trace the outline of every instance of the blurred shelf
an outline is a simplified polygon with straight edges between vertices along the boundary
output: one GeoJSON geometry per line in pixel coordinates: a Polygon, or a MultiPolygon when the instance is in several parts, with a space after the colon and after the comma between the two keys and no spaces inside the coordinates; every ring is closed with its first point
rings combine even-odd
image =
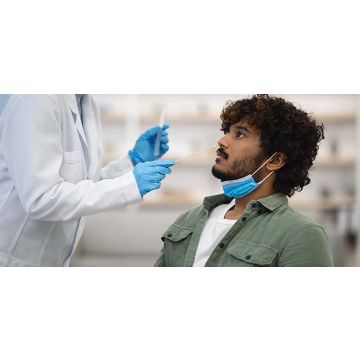
{"type": "Polygon", "coordinates": [[[196,206],[202,204],[203,199],[197,198],[192,198],[188,196],[164,196],[163,198],[154,200],[155,199],[149,199],[142,202],[139,206],[140,209],[147,209],[168,208],[181,208],[185,207],[188,208],[196,206]]]}
{"type": "MultiPolygon", "coordinates": [[[[169,122],[171,124],[216,124],[220,124],[220,120],[218,116],[206,115],[202,115],[184,114],[182,115],[170,116],[166,116],[165,122],[169,122]]],[[[127,119],[125,114],[108,113],[104,113],[100,115],[104,125],[109,124],[119,124],[126,123],[127,119]]],[[[155,126],[159,121],[159,117],[152,115],[139,115],[139,123],[142,124],[151,125],[155,126]]]]}
{"type": "Polygon", "coordinates": [[[337,197],[321,198],[322,197],[307,198],[289,199],[289,205],[297,209],[306,210],[330,210],[347,207],[355,205],[355,198],[347,196],[335,196],[337,197]]]}
{"type": "MultiPolygon", "coordinates": [[[[220,114],[211,114],[207,113],[201,114],[178,114],[173,116],[170,114],[167,115],[165,121],[171,124],[197,124],[195,125],[204,124],[220,124],[221,121],[219,117],[220,114]]],[[[314,115],[317,122],[327,125],[332,124],[355,124],[356,120],[356,113],[340,113],[338,114],[324,114],[314,115]]],[[[107,112],[101,114],[101,118],[104,124],[118,124],[125,123],[127,120],[126,114],[122,113],[107,112]]],[[[139,114],[139,123],[142,124],[153,125],[159,123],[159,116],[151,114],[139,114]]]]}
{"type": "MultiPolygon", "coordinates": [[[[220,124],[219,116],[213,115],[202,115],[184,114],[182,115],[171,116],[166,116],[165,122],[172,124],[197,124],[195,125],[204,124],[220,124]]],[[[119,124],[127,122],[126,116],[123,114],[103,113],[101,117],[103,124],[119,124]]],[[[142,124],[151,125],[155,126],[159,121],[159,117],[154,116],[152,115],[148,116],[144,115],[140,115],[139,119],[139,123],[142,124]]]]}
{"type": "Polygon", "coordinates": [[[125,114],[120,114],[122,113],[117,114],[113,113],[102,113],[101,116],[101,118],[103,125],[110,124],[121,124],[126,123],[127,119],[125,114]]]}
{"type": "Polygon", "coordinates": [[[356,159],[352,157],[345,158],[335,157],[328,157],[330,158],[325,158],[316,160],[314,163],[314,167],[351,167],[356,165],[356,159]]]}
{"type": "Polygon", "coordinates": [[[316,121],[320,123],[324,123],[324,125],[333,124],[355,124],[356,120],[356,114],[353,112],[346,113],[344,112],[345,113],[331,114],[323,114],[315,115],[315,117],[316,121]]]}
{"type": "MultiPolygon", "coordinates": [[[[329,210],[347,207],[355,205],[355,198],[351,197],[342,196],[338,196],[332,198],[326,199],[318,197],[314,198],[305,198],[289,199],[289,204],[290,206],[300,210],[329,210]]],[[[192,207],[197,206],[202,204],[203,199],[193,197],[189,196],[179,196],[165,196],[161,199],[144,201],[140,206],[140,208],[149,209],[163,208],[192,207]]]]}
{"type": "MultiPolygon", "coordinates": [[[[220,120],[219,115],[206,114],[202,115],[201,114],[197,115],[193,114],[183,114],[174,116],[168,115],[170,116],[166,116],[165,122],[172,124],[197,124],[195,125],[204,124],[220,124],[220,120]]],[[[152,117],[140,116],[140,122],[144,124],[157,124],[159,120],[157,117],[152,117]]]]}

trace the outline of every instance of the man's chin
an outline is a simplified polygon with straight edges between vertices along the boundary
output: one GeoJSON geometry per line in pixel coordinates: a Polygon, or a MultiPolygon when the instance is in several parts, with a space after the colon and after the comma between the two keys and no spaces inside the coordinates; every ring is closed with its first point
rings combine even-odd
{"type": "Polygon", "coordinates": [[[219,169],[218,168],[215,164],[212,168],[212,175],[216,178],[221,180],[222,181],[232,180],[235,179],[234,177],[229,174],[227,174],[219,169]]]}

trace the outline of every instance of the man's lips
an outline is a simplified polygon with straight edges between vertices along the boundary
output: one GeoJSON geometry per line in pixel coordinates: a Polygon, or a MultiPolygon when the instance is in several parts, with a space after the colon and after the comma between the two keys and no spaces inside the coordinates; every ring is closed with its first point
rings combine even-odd
{"type": "Polygon", "coordinates": [[[228,157],[229,156],[225,153],[226,152],[220,149],[218,149],[217,152],[217,156],[218,158],[222,158],[227,159],[228,157]]]}

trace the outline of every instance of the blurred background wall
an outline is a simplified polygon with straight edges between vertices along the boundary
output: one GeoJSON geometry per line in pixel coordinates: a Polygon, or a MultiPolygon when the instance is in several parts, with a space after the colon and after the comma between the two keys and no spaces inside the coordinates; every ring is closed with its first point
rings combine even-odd
{"type": "MultiPolygon", "coordinates": [[[[290,206],[312,218],[324,226],[332,247],[335,266],[360,266],[360,253],[358,244],[359,222],[360,147],[358,139],[360,135],[360,95],[286,95],[278,94],[315,116],[317,121],[325,124],[325,140],[321,142],[318,156],[313,169],[310,173],[311,183],[290,199],[290,206]]],[[[203,197],[221,192],[221,185],[211,174],[211,168],[214,162],[215,149],[181,163],[173,167],[173,173],[165,179],[160,190],[147,195],[141,204],[131,206],[119,211],[89,216],[86,228],[72,261],[72,266],[152,266],[156,260],[162,247],[161,236],[178,215],[202,202],[203,197]]],[[[167,100],[167,108],[165,120],[169,125],[170,150],[165,158],[177,159],[214,145],[221,136],[219,114],[227,101],[248,97],[240,95],[94,95],[95,100],[99,105],[103,122],[104,150],[104,164],[127,154],[141,132],[158,124],[163,102],[167,100]]],[[[0,94],[0,112],[9,96],[0,94]]]]}

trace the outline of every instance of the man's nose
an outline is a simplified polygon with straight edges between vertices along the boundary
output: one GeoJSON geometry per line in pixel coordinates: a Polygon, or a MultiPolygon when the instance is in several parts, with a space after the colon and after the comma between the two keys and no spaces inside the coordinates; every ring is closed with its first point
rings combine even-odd
{"type": "Polygon", "coordinates": [[[226,138],[227,140],[227,135],[225,135],[219,139],[218,142],[219,147],[226,148],[228,147],[228,144],[226,138]]]}

